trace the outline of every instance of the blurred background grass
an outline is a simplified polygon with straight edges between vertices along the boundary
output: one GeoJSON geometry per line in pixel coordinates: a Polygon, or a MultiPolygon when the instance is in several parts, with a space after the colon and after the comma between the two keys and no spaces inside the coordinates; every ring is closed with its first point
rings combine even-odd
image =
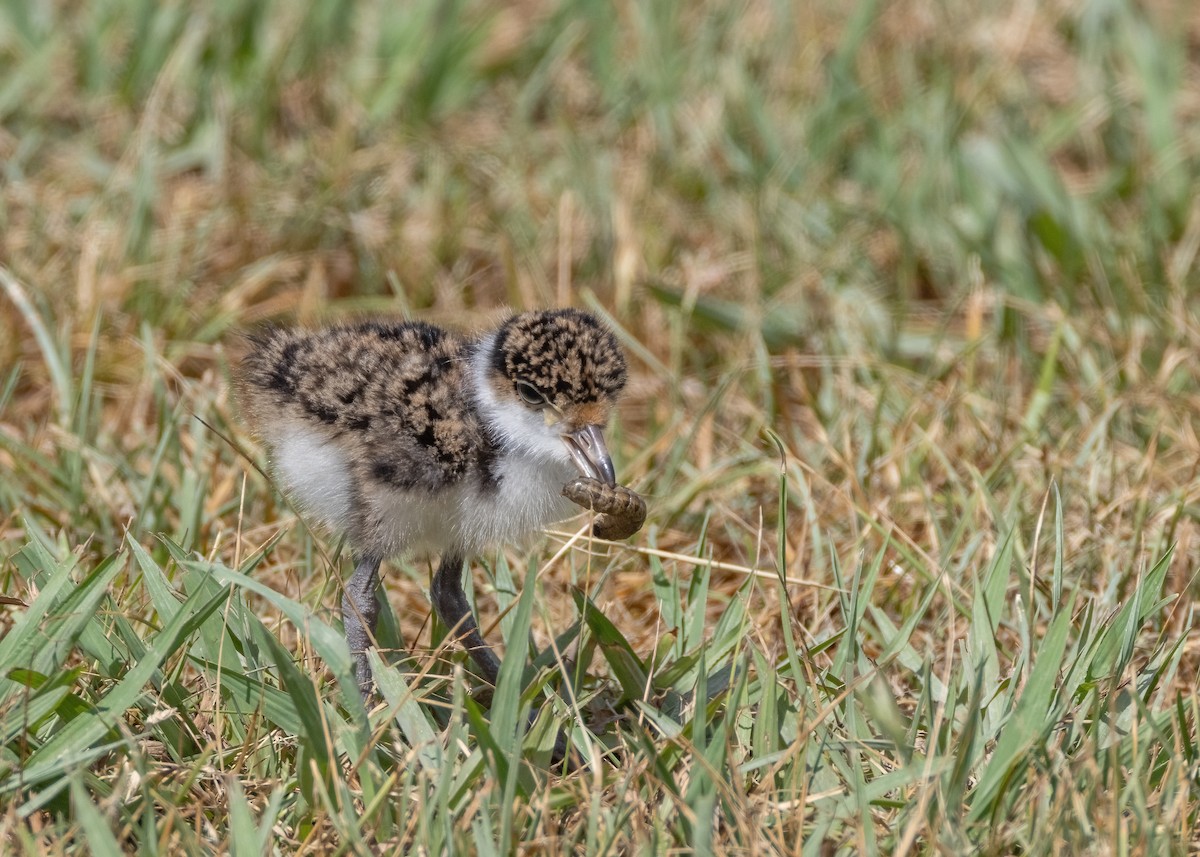
{"type": "MultiPolygon", "coordinates": [[[[1003,624],[991,623],[1011,703],[1030,638],[1045,633],[1063,585],[1107,613],[1137,594],[1152,563],[1169,552],[1164,588],[1178,600],[1151,616],[1128,655],[1146,666],[1163,645],[1180,643],[1165,687],[1180,708],[1174,758],[1186,782],[1164,841],[1181,848],[1195,829],[1195,668],[1191,613],[1197,586],[1200,171],[1200,12],[1193,2],[719,2],[302,2],[99,0],[80,3],[0,0],[0,545],[3,594],[27,604],[40,584],[19,558],[31,543],[92,568],[133,539],[170,564],[157,535],[234,568],[291,520],[269,486],[221,436],[261,458],[242,432],[225,381],[235,333],[257,323],[389,313],[469,327],[493,321],[498,310],[571,303],[605,312],[625,337],[635,368],[614,444],[626,479],[652,498],[647,545],[670,551],[672,574],[718,560],[688,596],[714,622],[741,592],[749,568],[853,590],[863,555],[887,558],[861,641],[868,656],[887,650],[885,629],[914,616],[914,662],[883,671],[903,713],[920,708],[922,657],[934,675],[959,674],[954,644],[976,623],[977,584],[1013,530],[1016,562],[1003,624]],[[1063,543],[1050,555],[1053,487],[1063,496],[1063,543]],[[780,457],[767,432],[783,445],[786,501],[778,502],[780,457]]],[[[820,652],[848,631],[838,592],[798,583],[748,591],[752,635],[776,656],[793,621],[818,673],[832,669],[820,652]]],[[[257,575],[327,617],[337,598],[336,546],[293,525],[257,575]]],[[[915,792],[827,824],[796,809],[795,829],[856,846],[933,847],[930,829],[904,826],[931,806],[915,792]]],[[[659,643],[663,594],[648,584],[645,557],[617,557],[599,603],[643,657],[659,643]]],[[[1001,852],[1034,847],[1037,811],[1066,812],[1052,762],[997,826],[963,827],[964,841],[1001,852]]],[[[1142,829],[1101,775],[1068,850],[1142,829]]],[[[393,605],[409,644],[428,634],[420,566],[392,580],[393,605]]],[[[150,596],[134,570],[114,580],[110,609],[155,628],[150,596]]],[[[541,638],[575,618],[563,585],[547,581],[541,638]]],[[[1135,819],[1152,818],[1157,784],[1146,784],[1135,819]]],[[[277,613],[273,628],[290,647],[304,647],[277,613]]],[[[61,835],[81,819],[66,809],[49,824],[61,835]]],[[[657,841],[636,824],[627,848],[657,841]]],[[[11,744],[5,762],[15,771],[27,750],[11,744]]]]}

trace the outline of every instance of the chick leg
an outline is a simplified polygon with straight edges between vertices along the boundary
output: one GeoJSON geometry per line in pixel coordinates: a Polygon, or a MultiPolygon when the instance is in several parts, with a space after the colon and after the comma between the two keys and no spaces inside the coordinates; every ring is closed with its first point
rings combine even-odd
{"type": "Polygon", "coordinates": [[[364,698],[369,695],[372,687],[372,675],[366,651],[372,643],[379,612],[376,596],[379,580],[380,559],[368,556],[359,556],[356,561],[355,570],[351,578],[344,586],[342,602],[342,616],[346,637],[354,662],[356,679],[364,698]]]}
{"type": "MultiPolygon", "coordinates": [[[[462,587],[463,560],[461,556],[448,555],[443,558],[435,572],[431,588],[432,601],[441,621],[462,644],[482,671],[486,680],[495,686],[498,679],[500,661],[487,645],[479,632],[477,624],[462,587]]],[[[551,759],[554,766],[564,765],[564,770],[572,770],[577,766],[574,760],[568,757],[565,736],[560,732],[557,736],[551,759]]],[[[530,726],[536,718],[538,711],[530,712],[530,726]]]]}
{"type": "Polygon", "coordinates": [[[442,622],[463,646],[479,667],[485,679],[494,686],[498,678],[500,661],[483,640],[471,608],[467,601],[462,585],[463,573],[463,556],[446,555],[442,559],[434,575],[431,588],[431,596],[434,608],[442,622]]]}

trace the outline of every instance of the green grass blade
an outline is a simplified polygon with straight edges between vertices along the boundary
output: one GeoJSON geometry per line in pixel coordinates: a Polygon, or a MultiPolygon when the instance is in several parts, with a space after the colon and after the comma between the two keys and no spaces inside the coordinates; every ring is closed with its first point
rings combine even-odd
{"type": "Polygon", "coordinates": [[[87,852],[98,857],[120,857],[124,853],[117,841],[108,823],[92,801],[77,775],[71,778],[71,802],[87,843],[87,852]]]}
{"type": "MultiPolygon", "coordinates": [[[[10,777],[0,784],[0,793],[7,793],[19,786],[27,787],[39,784],[84,761],[92,744],[118,725],[120,719],[144,692],[149,680],[167,659],[176,652],[186,639],[224,600],[226,593],[222,592],[207,599],[192,595],[176,615],[149,643],[145,657],[135,664],[88,715],[74,718],[31,756],[19,778],[10,777]]],[[[61,779],[57,784],[51,784],[40,796],[45,799],[66,785],[61,779]]]]}
{"type": "Polygon", "coordinates": [[[69,358],[63,354],[44,320],[29,299],[26,290],[6,266],[0,264],[0,283],[9,299],[16,307],[33,333],[52,381],[60,424],[67,425],[72,411],[72,386],[69,358]]]}
{"type": "Polygon", "coordinates": [[[1005,725],[992,755],[972,795],[969,816],[974,822],[999,812],[999,801],[1004,797],[1005,789],[1015,787],[1014,777],[1025,764],[1027,752],[1047,735],[1056,722],[1051,716],[1056,699],[1056,680],[1060,670],[1070,628],[1070,609],[1066,609],[1055,618],[1042,641],[1028,682],[1023,690],[1010,719],[1005,725]]]}
{"type": "Polygon", "coordinates": [[[438,772],[444,764],[441,742],[427,713],[421,706],[418,699],[399,671],[384,662],[372,648],[368,652],[374,677],[381,693],[393,711],[392,716],[411,745],[415,748],[417,760],[427,771],[438,772]]]}
{"type": "Polygon", "coordinates": [[[86,626],[95,620],[98,605],[106,597],[108,586],[125,565],[125,553],[108,557],[72,589],[59,604],[51,604],[52,599],[70,584],[69,576],[74,563],[73,558],[55,569],[48,588],[44,589],[20,625],[0,642],[0,673],[6,674],[12,668],[28,667],[44,674],[55,673],[69,656],[86,626]],[[32,622],[54,610],[42,629],[34,627],[32,622]]]}

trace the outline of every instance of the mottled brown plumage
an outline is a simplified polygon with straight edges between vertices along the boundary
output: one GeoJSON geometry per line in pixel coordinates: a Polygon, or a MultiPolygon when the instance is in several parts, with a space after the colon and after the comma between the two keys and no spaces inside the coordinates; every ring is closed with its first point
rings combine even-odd
{"type": "Polygon", "coordinates": [[[346,586],[342,617],[364,691],[371,685],[366,653],[377,616],[378,565],[388,556],[419,551],[443,554],[430,593],[446,626],[458,630],[489,681],[496,678],[499,663],[480,637],[461,587],[463,561],[494,542],[516,539],[585,506],[600,512],[597,535],[622,538],[639,528],[646,512],[640,497],[616,482],[601,432],[626,381],[625,360],[613,334],[589,314],[573,309],[513,315],[494,330],[469,337],[419,322],[353,324],[314,330],[267,329],[256,334],[237,372],[241,399],[260,436],[267,442],[279,484],[305,513],[346,534],[356,556],[356,572],[346,586]],[[563,490],[574,476],[579,485],[563,490]]]}
{"type": "Polygon", "coordinates": [[[466,358],[471,340],[421,322],[385,324],[375,322],[320,330],[272,329],[255,336],[255,349],[241,365],[245,398],[263,435],[270,438],[273,425],[284,419],[307,423],[348,452],[358,478],[407,489],[437,490],[472,473],[487,481],[495,450],[468,395],[466,358]]]}
{"type": "Polygon", "coordinates": [[[624,387],[626,376],[625,360],[611,333],[598,325],[593,316],[573,309],[511,317],[497,331],[492,360],[493,371],[515,384],[526,383],[534,387],[547,402],[560,409],[593,405],[609,406],[624,387]]]}

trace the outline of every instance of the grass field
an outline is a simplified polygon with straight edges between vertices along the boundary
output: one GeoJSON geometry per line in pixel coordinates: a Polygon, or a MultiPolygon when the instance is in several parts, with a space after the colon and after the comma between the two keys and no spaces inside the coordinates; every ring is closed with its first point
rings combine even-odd
{"type": "Polygon", "coordinates": [[[0,850],[6,854],[443,854],[1192,854],[1200,847],[1200,639],[1194,626],[1200,550],[1200,14],[1189,0],[1014,2],[474,2],[0,0],[0,850]],[[520,549],[500,549],[476,566],[473,584],[488,637],[537,669],[505,671],[488,710],[464,658],[430,619],[425,562],[392,562],[378,673],[387,705],[363,711],[335,609],[350,560],[335,536],[306,529],[263,474],[265,454],[244,429],[227,381],[238,332],[266,321],[305,323],[386,314],[480,328],[508,307],[587,306],[612,321],[631,357],[631,384],[610,438],[621,478],[650,500],[648,526],[627,544],[588,543],[582,517],[520,549]],[[545,769],[557,728],[567,728],[589,764],[563,777],[545,769]]]}

